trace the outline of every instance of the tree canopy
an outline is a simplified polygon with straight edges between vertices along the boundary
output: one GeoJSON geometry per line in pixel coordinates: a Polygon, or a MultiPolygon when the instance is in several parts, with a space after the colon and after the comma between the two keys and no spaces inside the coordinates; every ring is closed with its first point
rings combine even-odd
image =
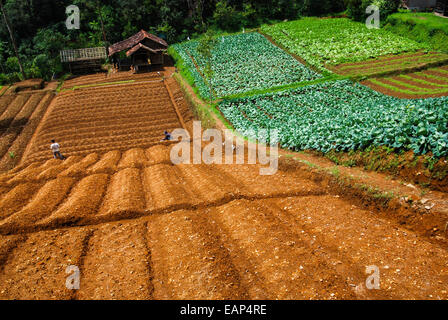
{"type": "Polygon", "coordinates": [[[63,49],[91,47],[107,45],[124,39],[143,29],[165,39],[170,43],[184,40],[188,37],[192,38],[212,28],[228,31],[237,31],[244,27],[255,27],[263,23],[275,20],[294,19],[302,15],[317,15],[341,11],[345,9],[343,0],[188,0],[19,0],[0,0],[11,25],[13,36],[17,43],[18,59],[11,40],[10,33],[2,17],[0,27],[0,83],[16,81],[23,77],[18,62],[21,61],[27,77],[40,77],[48,79],[63,72],[59,59],[59,51],[63,49]],[[65,23],[67,18],[66,9],[70,5],[77,5],[80,10],[80,30],[67,30],[65,23]]]}

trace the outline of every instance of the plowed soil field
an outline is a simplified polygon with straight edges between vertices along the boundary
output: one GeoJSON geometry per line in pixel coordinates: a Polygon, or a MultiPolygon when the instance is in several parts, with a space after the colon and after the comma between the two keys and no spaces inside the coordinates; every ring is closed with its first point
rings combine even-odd
{"type": "Polygon", "coordinates": [[[448,299],[448,251],[445,241],[427,235],[433,231],[435,221],[440,232],[448,218],[445,211],[438,215],[428,211],[423,217],[402,207],[383,209],[355,196],[316,172],[280,161],[279,171],[273,176],[260,176],[260,165],[186,165],[173,165],[170,159],[171,144],[159,142],[165,130],[191,126],[192,114],[174,78],[161,79],[159,74],[131,76],[119,73],[113,76],[116,81],[103,80],[104,74],[76,78],[55,98],[44,113],[51,97],[44,94],[40,100],[30,93],[0,97],[0,115],[7,125],[5,138],[13,132],[10,127],[20,119],[45,114],[36,130],[27,124],[20,135],[33,136],[20,165],[0,175],[0,299],[280,299],[448,299]],[[67,266],[77,266],[80,271],[80,290],[66,288],[67,266]],[[380,273],[380,289],[369,289],[366,284],[368,266],[376,266],[380,273]],[[63,161],[53,159],[49,147],[51,138],[58,140],[67,159],[63,161]]]}
{"type": "MultiPolygon", "coordinates": [[[[177,128],[182,128],[182,116],[174,97],[177,91],[169,91],[171,79],[164,81],[160,78],[152,81],[95,86],[73,90],[62,91],[55,99],[50,107],[49,112],[43,120],[25,155],[23,162],[28,163],[48,159],[52,156],[49,146],[53,138],[61,145],[61,151],[65,156],[76,155],[85,155],[95,151],[100,153],[115,150],[126,150],[136,147],[147,147],[159,143],[163,136],[164,130],[172,131],[177,128]]],[[[91,78],[96,79],[95,75],[86,77],[87,81],[91,78]]],[[[134,80],[136,79],[127,77],[123,79],[134,80]]]]}
{"type": "Polygon", "coordinates": [[[298,168],[281,169],[273,176],[259,176],[259,165],[172,165],[169,159],[170,146],[158,145],[152,147],[70,157],[63,162],[53,159],[43,162],[36,162],[25,168],[0,175],[0,279],[0,298],[5,299],[395,299],[399,298],[448,299],[448,251],[444,247],[402,227],[399,223],[332,190],[325,181],[311,178],[298,168]],[[76,265],[81,273],[80,289],[73,291],[66,289],[66,267],[76,265]],[[380,290],[366,289],[366,266],[376,265],[380,271],[380,290]]]}
{"type": "Polygon", "coordinates": [[[448,96],[448,66],[443,66],[441,67],[428,69],[423,71],[389,77],[379,78],[373,78],[365,81],[362,83],[375,90],[388,95],[403,98],[415,99],[448,96]]]}
{"type": "Polygon", "coordinates": [[[387,55],[372,59],[360,62],[340,64],[336,66],[327,66],[327,68],[339,74],[346,76],[362,76],[360,77],[384,75],[395,73],[403,73],[418,70],[427,69],[434,66],[448,63],[448,55],[442,53],[432,52],[429,53],[421,52],[409,53],[394,55],[387,55]]]}
{"type": "Polygon", "coordinates": [[[49,92],[37,92],[33,93],[7,94],[0,97],[0,171],[11,169],[19,162],[30,140],[52,99],[53,94],[49,92]]]}
{"type": "Polygon", "coordinates": [[[156,72],[137,74],[130,72],[117,72],[108,74],[106,73],[100,73],[89,75],[75,77],[64,82],[61,88],[63,89],[72,89],[79,86],[89,86],[103,84],[109,84],[130,81],[139,82],[144,81],[161,80],[163,75],[156,72]]]}

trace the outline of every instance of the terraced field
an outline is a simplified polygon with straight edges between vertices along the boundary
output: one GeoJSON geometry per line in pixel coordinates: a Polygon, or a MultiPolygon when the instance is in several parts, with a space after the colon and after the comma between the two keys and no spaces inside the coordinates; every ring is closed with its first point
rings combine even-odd
{"type": "Polygon", "coordinates": [[[380,219],[376,214],[334,194],[325,182],[313,182],[299,170],[278,171],[275,176],[259,176],[259,165],[172,165],[169,161],[169,146],[159,145],[146,149],[132,149],[125,152],[111,151],[103,155],[72,156],[63,162],[52,160],[37,162],[22,170],[16,170],[0,176],[0,299],[327,299],[387,299],[400,298],[447,299],[448,251],[391,221],[380,219]],[[367,265],[377,265],[381,270],[381,290],[367,290],[365,285],[367,265]],[[66,289],[66,266],[77,265],[81,272],[81,290],[73,291],[66,289]]]}
{"type": "Polygon", "coordinates": [[[4,94],[0,98],[0,171],[11,169],[20,161],[31,138],[51,101],[53,97],[53,93],[49,92],[38,92],[36,93],[4,94]]]}
{"type": "Polygon", "coordinates": [[[67,89],[71,89],[79,87],[89,86],[103,84],[111,84],[121,82],[125,83],[128,82],[136,82],[156,80],[161,80],[162,75],[155,72],[148,73],[136,74],[129,72],[119,72],[110,74],[104,73],[100,73],[89,75],[84,76],[76,77],[72,79],[64,81],[64,82],[61,88],[62,90],[67,89]]]}
{"type": "Polygon", "coordinates": [[[55,139],[60,144],[64,155],[83,155],[93,152],[104,152],[112,150],[126,150],[135,147],[148,147],[159,142],[163,135],[164,130],[171,131],[184,125],[179,111],[173,102],[168,84],[160,79],[148,82],[126,83],[118,85],[101,86],[63,91],[57,96],[50,108],[49,113],[43,121],[24,158],[25,163],[47,159],[51,156],[49,149],[50,140],[55,139]]]}
{"type": "Polygon", "coordinates": [[[391,77],[376,78],[368,79],[362,83],[377,91],[393,96],[402,98],[419,99],[424,98],[448,96],[448,65],[436,68],[432,68],[418,72],[399,75],[391,77]]]}
{"type": "MultiPolygon", "coordinates": [[[[217,98],[247,92],[253,90],[267,89],[271,87],[287,85],[320,79],[322,76],[308,68],[281,49],[274,45],[262,35],[256,32],[220,37],[216,38],[217,42],[212,51],[212,63],[213,75],[211,82],[217,98]]],[[[182,62],[194,80],[194,84],[198,89],[201,97],[210,97],[210,88],[203,75],[206,65],[198,51],[199,42],[193,40],[184,43],[172,45],[172,50],[182,62]]]]}
{"type": "Polygon", "coordinates": [[[384,30],[385,29],[367,29],[364,23],[355,22],[345,18],[335,19],[321,19],[312,17],[308,17],[297,20],[262,26],[261,31],[266,34],[272,37],[274,41],[280,44],[289,51],[301,57],[309,64],[322,71],[328,71],[327,66],[333,66],[345,63],[354,62],[359,62],[387,55],[409,52],[414,52],[418,50],[427,50],[427,46],[406,38],[384,30]]]}
{"type": "Polygon", "coordinates": [[[277,129],[279,142],[282,147],[294,150],[316,150],[326,153],[333,150],[340,151],[363,150],[372,146],[386,146],[406,151],[412,150],[417,155],[431,152],[437,158],[448,156],[448,128],[446,124],[448,120],[447,98],[417,100],[397,99],[374,91],[362,85],[346,80],[342,80],[307,86],[292,90],[287,90],[241,98],[223,100],[218,106],[224,115],[240,133],[255,139],[264,138],[258,136],[258,129],[277,129]]]}
{"type": "MultiPolygon", "coordinates": [[[[280,169],[272,176],[260,175],[260,165],[174,165],[170,160],[171,143],[160,143],[164,130],[190,127],[193,116],[178,85],[173,78],[156,73],[137,75],[119,73],[89,75],[68,80],[45,112],[52,97],[46,93],[28,93],[0,96],[0,120],[7,124],[0,137],[5,146],[0,165],[15,145],[22,146],[22,162],[13,169],[0,174],[0,299],[331,299],[448,299],[448,250],[446,244],[447,201],[442,193],[420,204],[433,205],[423,213],[410,206],[407,198],[393,199],[387,210],[377,205],[376,193],[362,198],[343,187],[336,167],[331,179],[316,170],[280,159],[280,169]],[[67,266],[78,266],[81,278],[80,290],[66,289],[67,266]],[[380,269],[380,290],[369,290],[366,286],[369,265],[380,269]],[[53,160],[49,146],[51,138],[59,142],[66,160],[53,160]],[[27,126],[18,134],[13,130],[28,118],[27,126]]],[[[373,145],[385,145],[398,149],[444,156],[448,155],[446,98],[413,101],[388,97],[349,80],[324,82],[320,75],[309,69],[258,34],[225,37],[215,55],[219,97],[239,92],[243,97],[223,99],[218,106],[223,115],[244,135],[255,138],[259,128],[279,129],[281,144],[284,148],[345,151],[361,149],[373,145]],[[268,90],[274,86],[291,84],[296,87],[243,96],[253,89],[268,90]],[[313,85],[301,86],[304,81],[317,81],[313,85]],[[252,37],[261,42],[245,43],[252,37]]],[[[391,72],[404,66],[425,68],[443,62],[446,56],[439,54],[407,53],[395,56],[383,56],[424,49],[418,43],[380,31],[367,31],[345,19],[332,21],[338,34],[331,39],[319,29],[322,20],[308,19],[310,29],[297,28],[296,22],[280,24],[269,30],[289,49],[310,59],[309,63],[323,72],[332,65],[339,74],[363,76],[391,72]],[[364,35],[354,45],[338,52],[342,43],[353,39],[354,30],[364,35]],[[311,30],[319,41],[312,42],[301,34],[311,30]],[[378,51],[371,39],[381,40],[378,51]],[[392,47],[390,42],[399,39],[398,47],[392,47]],[[321,43],[327,43],[331,48],[325,51],[321,43]]],[[[446,89],[447,66],[386,78],[370,79],[371,88],[394,84],[402,93],[405,87],[418,95],[446,89]]],[[[206,92],[200,72],[202,66],[190,41],[185,52],[199,86],[206,92]]]]}
{"type": "Polygon", "coordinates": [[[395,55],[388,55],[379,57],[375,59],[370,59],[356,63],[346,63],[333,66],[328,66],[328,68],[336,73],[346,76],[357,77],[368,77],[382,75],[411,72],[419,69],[424,70],[436,65],[448,64],[448,55],[434,52],[430,53],[419,52],[417,53],[411,53],[395,55]]]}

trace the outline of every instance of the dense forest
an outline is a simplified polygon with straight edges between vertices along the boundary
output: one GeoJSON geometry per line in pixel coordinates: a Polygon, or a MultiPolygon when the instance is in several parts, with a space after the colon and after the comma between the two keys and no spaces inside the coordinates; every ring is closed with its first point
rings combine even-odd
{"type": "Polygon", "coordinates": [[[198,36],[210,28],[226,31],[238,31],[243,27],[250,28],[259,26],[263,23],[288,19],[295,19],[301,16],[318,16],[347,11],[348,15],[355,19],[363,19],[365,7],[372,2],[384,7],[394,7],[390,11],[395,11],[400,0],[238,0],[106,0],[102,1],[92,0],[0,0],[1,17],[0,32],[0,83],[13,82],[23,78],[38,77],[48,79],[62,74],[63,70],[59,60],[59,50],[66,48],[80,48],[106,45],[122,40],[143,29],[162,37],[171,43],[198,36]],[[80,30],[67,30],[65,23],[67,17],[66,8],[72,4],[80,8],[80,30]]]}

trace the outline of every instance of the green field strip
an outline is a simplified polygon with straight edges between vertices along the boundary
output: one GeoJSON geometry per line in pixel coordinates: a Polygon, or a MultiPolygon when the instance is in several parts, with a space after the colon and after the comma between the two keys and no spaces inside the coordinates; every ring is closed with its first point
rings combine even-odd
{"type": "Polygon", "coordinates": [[[0,87],[0,97],[4,95],[8,91],[11,86],[12,85],[8,85],[6,86],[2,86],[2,88],[5,88],[2,92],[0,87]]]}
{"type": "Polygon", "coordinates": [[[310,69],[323,76],[331,76],[335,75],[335,73],[324,66],[324,67],[319,68],[314,65],[310,63],[301,56],[297,55],[299,54],[294,53],[288,48],[284,45],[277,41],[275,41],[273,37],[265,33],[259,28],[258,27],[257,32],[263,36],[274,45],[278,47],[285,52],[291,56],[295,59],[299,58],[298,61],[306,67],[310,69]]]}
{"type": "Polygon", "coordinates": [[[380,61],[376,61],[372,60],[367,63],[363,64],[351,65],[345,66],[343,65],[339,67],[337,66],[340,70],[361,69],[361,68],[372,67],[372,68],[387,65],[397,65],[401,64],[405,61],[414,61],[416,60],[411,58],[418,58],[416,57],[408,57],[410,58],[402,59],[386,60],[380,61]]]}
{"type": "Polygon", "coordinates": [[[433,71],[440,72],[446,74],[448,74],[448,70],[440,68],[436,70],[433,71]]]}
{"type": "MultiPolygon", "coordinates": [[[[215,71],[214,82],[215,99],[220,99],[230,96],[246,96],[248,92],[268,92],[273,89],[295,87],[303,82],[304,86],[309,83],[313,84],[315,80],[326,78],[292,55],[286,50],[268,39],[262,34],[258,32],[252,32],[238,38],[231,36],[227,37],[229,42],[222,41],[215,50],[214,54],[222,63],[215,61],[214,66],[215,71]],[[269,65],[270,72],[260,72],[260,62],[264,67],[276,54],[283,60],[273,61],[269,65]],[[262,61],[252,59],[248,62],[247,52],[260,52],[262,61]],[[235,46],[238,48],[237,53],[236,64],[231,64],[233,54],[229,49],[235,46]],[[244,72],[245,70],[235,69],[237,65],[249,69],[253,68],[254,72],[244,72]],[[241,41],[241,39],[254,40],[250,43],[241,41]],[[272,50],[273,55],[265,55],[272,50]]],[[[203,67],[197,52],[195,43],[191,41],[176,46],[170,51],[177,51],[177,62],[182,61],[185,69],[189,69],[190,75],[185,79],[194,87],[201,98],[208,100],[210,87],[203,73],[203,67]]]]}
{"type": "Polygon", "coordinates": [[[416,58],[418,59],[407,60],[409,59],[401,60],[393,60],[392,64],[391,61],[385,61],[381,63],[373,63],[362,66],[357,65],[353,66],[340,67],[339,70],[343,71],[347,70],[356,69],[360,69],[364,68],[368,66],[373,67],[370,69],[372,69],[376,67],[387,66],[385,65],[392,67],[390,68],[397,66],[397,68],[406,66],[411,65],[417,65],[421,63],[440,62],[444,61],[448,61],[448,56],[444,54],[442,59],[438,54],[436,58],[434,55],[430,55],[432,56],[421,56],[416,58]]]}
{"type": "Polygon", "coordinates": [[[349,79],[348,77],[336,75],[332,75],[324,78],[316,79],[317,80],[299,82],[291,84],[273,87],[266,89],[253,90],[238,94],[231,95],[225,96],[220,98],[220,100],[239,99],[246,98],[257,95],[272,93],[286,90],[290,90],[311,85],[320,84],[320,83],[336,81],[341,80],[345,80],[349,79]]]}
{"type": "Polygon", "coordinates": [[[406,87],[410,89],[419,90],[419,92],[432,92],[439,89],[433,88],[435,89],[429,88],[424,88],[420,87],[404,82],[394,79],[390,78],[386,79],[391,82],[395,83],[398,85],[406,87]]]}
{"type": "Polygon", "coordinates": [[[444,93],[448,94],[448,89],[440,90],[434,90],[433,92],[417,91],[404,90],[390,85],[384,83],[375,79],[370,79],[369,81],[374,84],[397,92],[412,95],[423,95],[440,94],[444,94],[444,93]]]}
{"type": "Polygon", "coordinates": [[[355,73],[347,73],[347,75],[352,76],[369,76],[387,73],[400,71],[405,70],[407,70],[402,68],[404,67],[398,68],[394,66],[386,66],[388,67],[373,69],[374,70],[365,69],[355,73]]]}
{"type": "MultiPolygon", "coordinates": [[[[416,74],[424,77],[437,80],[447,82],[448,84],[448,77],[444,77],[438,76],[431,74],[426,73],[423,71],[421,72],[416,72],[416,74]]],[[[430,69],[428,70],[424,70],[427,71],[435,71],[438,69],[430,69]]]]}
{"type": "Polygon", "coordinates": [[[422,79],[411,77],[413,76],[405,75],[401,75],[398,77],[405,79],[431,86],[444,88],[448,88],[448,82],[446,85],[442,84],[439,84],[431,82],[422,79]]]}
{"type": "Polygon", "coordinates": [[[392,68],[388,68],[374,69],[368,72],[370,70],[362,70],[359,73],[345,74],[344,75],[352,79],[357,80],[361,80],[357,78],[371,78],[376,77],[374,78],[398,75],[405,73],[415,73],[421,71],[430,70],[439,67],[440,65],[444,65],[448,61],[442,60],[443,61],[432,62],[422,65],[418,66],[406,67],[402,66],[399,68],[395,68],[393,65],[392,68]]]}
{"type": "Polygon", "coordinates": [[[397,60],[420,57],[425,55],[425,53],[420,51],[415,52],[414,50],[414,52],[404,53],[399,54],[391,56],[392,55],[385,56],[381,56],[375,59],[370,59],[362,61],[356,63],[356,62],[338,64],[342,66],[341,69],[346,67],[355,66],[365,66],[370,65],[376,63],[389,62],[397,60]],[[423,53],[420,55],[415,56],[418,53],[423,53]]]}

